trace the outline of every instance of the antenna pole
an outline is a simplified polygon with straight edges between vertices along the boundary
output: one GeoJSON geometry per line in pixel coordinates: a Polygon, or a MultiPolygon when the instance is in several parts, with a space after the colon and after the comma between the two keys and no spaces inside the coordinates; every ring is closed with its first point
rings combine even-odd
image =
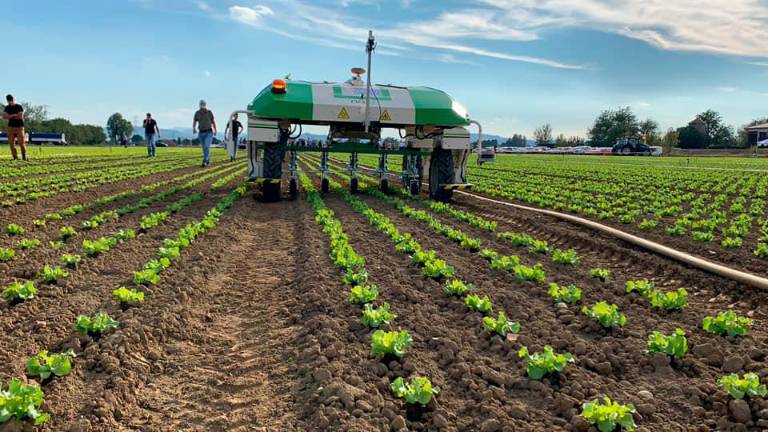
{"type": "Polygon", "coordinates": [[[369,112],[370,106],[371,84],[371,72],[372,54],[375,49],[376,45],[374,35],[373,37],[373,32],[369,30],[369,34],[366,49],[368,60],[367,76],[366,95],[365,114],[364,118],[365,132],[368,133],[370,126],[369,112]]]}

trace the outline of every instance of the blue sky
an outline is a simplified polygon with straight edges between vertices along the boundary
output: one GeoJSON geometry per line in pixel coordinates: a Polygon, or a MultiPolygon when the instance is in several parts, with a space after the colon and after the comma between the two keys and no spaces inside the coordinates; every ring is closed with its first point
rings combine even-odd
{"type": "Polygon", "coordinates": [[[0,93],[14,93],[18,99],[48,106],[52,115],[102,125],[111,113],[120,112],[137,122],[148,110],[154,113],[161,127],[189,127],[198,100],[204,97],[219,116],[244,107],[270,81],[290,73],[294,79],[341,81],[347,79],[351,66],[365,66],[364,43],[369,28],[375,31],[380,44],[374,59],[374,82],[408,85],[428,85],[442,89],[456,97],[489,132],[502,135],[529,134],[540,124],[550,122],[556,134],[583,135],[601,109],[630,105],[640,117],[654,118],[664,128],[681,125],[708,107],[719,111],[729,124],[739,125],[768,113],[768,0],[759,0],[314,0],[0,0],[6,37],[5,61],[0,71],[0,93]]]}

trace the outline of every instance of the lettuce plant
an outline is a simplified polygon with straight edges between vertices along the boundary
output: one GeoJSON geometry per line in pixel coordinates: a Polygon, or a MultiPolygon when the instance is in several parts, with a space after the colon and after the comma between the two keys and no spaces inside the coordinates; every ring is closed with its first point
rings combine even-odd
{"type": "Polygon", "coordinates": [[[516,265],[518,265],[520,261],[517,256],[496,256],[491,258],[490,263],[492,269],[512,271],[516,265]]]}
{"type": "Polygon", "coordinates": [[[487,295],[481,298],[476,294],[468,294],[465,299],[465,303],[471,310],[483,313],[485,314],[491,312],[492,308],[492,303],[487,295]]]}
{"type": "Polygon", "coordinates": [[[33,281],[26,281],[22,283],[17,281],[14,281],[2,291],[2,296],[10,301],[22,301],[34,298],[36,291],[33,281]]]}
{"type": "Polygon", "coordinates": [[[72,254],[64,254],[61,256],[61,260],[67,267],[72,268],[76,268],[78,264],[82,261],[82,257],[80,255],[72,254]]]}
{"type": "Polygon", "coordinates": [[[548,253],[550,249],[548,245],[547,241],[541,240],[534,240],[528,249],[530,252],[537,253],[547,254],[548,253]]]}
{"type": "Polygon", "coordinates": [[[49,248],[56,250],[59,249],[63,248],[65,245],[65,243],[63,241],[59,240],[50,240],[52,241],[48,241],[49,248]]]}
{"type": "Polygon", "coordinates": [[[458,279],[453,279],[451,280],[447,280],[443,289],[444,293],[449,296],[456,296],[456,297],[464,295],[475,286],[472,283],[468,284],[458,279]]]}
{"type": "Polygon", "coordinates": [[[535,380],[540,380],[546,375],[551,374],[560,373],[568,363],[574,363],[573,355],[569,353],[561,354],[555,354],[551,346],[545,345],[543,352],[533,353],[531,354],[526,346],[521,347],[518,352],[518,356],[525,359],[528,378],[535,380]]]}
{"type": "Polygon", "coordinates": [[[473,252],[480,250],[481,244],[481,240],[476,238],[465,237],[460,240],[460,246],[463,248],[473,252]]]}
{"type": "Polygon", "coordinates": [[[52,284],[56,284],[60,279],[65,278],[69,276],[69,272],[58,266],[51,266],[46,264],[41,272],[40,277],[47,283],[52,284]]]}
{"type": "Polygon", "coordinates": [[[518,280],[525,281],[544,282],[545,278],[545,274],[543,270],[543,266],[539,263],[533,267],[529,267],[522,265],[518,265],[514,266],[513,271],[515,276],[518,280]]]}
{"type": "Polygon", "coordinates": [[[620,327],[625,325],[626,321],[625,315],[619,312],[617,305],[601,301],[597,303],[591,308],[584,306],[581,311],[591,319],[599,323],[602,327],[607,328],[620,327]]]}
{"type": "Polygon", "coordinates": [[[13,223],[6,225],[5,231],[7,234],[12,235],[23,235],[27,232],[26,231],[22,226],[14,223],[13,223]]]}
{"type": "Polygon", "coordinates": [[[145,293],[134,289],[129,289],[125,287],[121,287],[113,290],[112,294],[118,299],[121,304],[128,306],[134,306],[144,301],[145,293]]]}
{"type": "Polygon", "coordinates": [[[4,248],[0,247],[0,262],[7,262],[14,258],[16,254],[14,250],[10,248],[4,248]]]}
{"type": "Polygon", "coordinates": [[[705,331],[716,334],[731,336],[743,336],[747,334],[749,328],[752,324],[753,320],[747,317],[739,317],[732,309],[724,312],[720,312],[716,317],[708,316],[703,319],[702,326],[705,331]]]}
{"type": "Polygon", "coordinates": [[[636,427],[633,416],[635,409],[632,404],[624,405],[611,401],[609,397],[604,397],[604,404],[596,400],[583,404],[581,416],[589,422],[597,427],[600,432],[612,432],[619,428],[627,432],[631,432],[635,431],[636,427]]]}
{"type": "Polygon", "coordinates": [[[38,247],[41,245],[41,241],[38,239],[22,239],[17,242],[17,246],[21,249],[30,249],[38,247]]]}
{"type": "Polygon", "coordinates": [[[654,290],[649,293],[650,302],[653,307],[669,310],[680,310],[684,308],[688,305],[687,301],[688,293],[684,288],[680,288],[675,291],[664,292],[659,290],[654,290]]]}
{"type": "Polygon", "coordinates": [[[450,278],[453,276],[455,271],[453,267],[449,265],[444,261],[440,259],[436,259],[425,262],[422,270],[422,274],[427,277],[435,279],[450,278]]]}
{"type": "Polygon", "coordinates": [[[359,285],[363,285],[367,283],[368,279],[368,272],[364,269],[348,269],[343,278],[344,283],[352,286],[359,285]]]}
{"type": "Polygon", "coordinates": [[[76,231],[73,227],[69,226],[64,226],[59,229],[59,234],[61,239],[66,241],[70,238],[75,236],[76,235],[76,231]]]}
{"type": "Polygon", "coordinates": [[[134,230],[130,229],[119,229],[112,237],[120,242],[135,238],[136,234],[134,230]]]}
{"type": "Polygon", "coordinates": [[[654,283],[647,280],[638,280],[634,281],[626,281],[626,293],[636,292],[643,297],[648,297],[650,291],[654,289],[655,285],[654,283]]]}
{"type": "Polygon", "coordinates": [[[663,353],[676,358],[682,358],[687,352],[687,341],[685,331],[679,328],[677,328],[673,334],[668,337],[657,331],[653,331],[648,338],[648,353],[663,353]]]}
{"type": "Polygon", "coordinates": [[[160,247],[156,253],[158,258],[166,258],[170,260],[174,260],[180,256],[180,249],[177,247],[173,247],[169,248],[165,247],[160,247]]]}
{"type": "Polygon", "coordinates": [[[0,424],[7,422],[12,418],[22,421],[28,418],[33,420],[35,425],[40,425],[49,419],[49,414],[40,412],[39,410],[44,398],[44,394],[40,388],[36,385],[28,385],[23,383],[17,379],[11,379],[8,383],[7,390],[0,386],[0,424]]]}
{"type": "Polygon", "coordinates": [[[388,324],[397,316],[390,312],[390,306],[387,302],[375,309],[372,304],[368,303],[364,307],[362,315],[362,323],[370,328],[377,328],[384,324],[388,324]]]}
{"type": "Polygon", "coordinates": [[[531,245],[535,241],[534,238],[527,234],[522,233],[508,232],[503,232],[496,235],[498,236],[496,237],[509,240],[514,246],[527,246],[531,245]]]}
{"type": "Polygon", "coordinates": [[[47,351],[42,351],[36,356],[28,358],[26,365],[27,376],[39,376],[41,380],[45,380],[54,375],[58,377],[64,376],[70,373],[71,369],[71,359],[75,356],[74,351],[71,349],[63,353],[49,355],[47,351]]]}
{"type": "Polygon", "coordinates": [[[101,334],[112,328],[119,328],[119,322],[113,319],[106,313],[102,312],[99,312],[91,317],[84,315],[79,315],[75,323],[75,329],[79,332],[83,334],[96,335],[101,334]]]}
{"type": "Polygon", "coordinates": [[[421,250],[417,250],[412,256],[412,262],[418,265],[424,265],[430,261],[437,260],[437,256],[434,250],[425,251],[421,250]]]}
{"type": "Polygon", "coordinates": [[[495,333],[502,337],[506,337],[507,333],[519,333],[521,327],[519,323],[508,320],[504,312],[500,311],[497,318],[495,319],[491,317],[483,317],[483,323],[485,331],[489,333],[495,333]]]}
{"type": "Polygon", "coordinates": [[[579,302],[582,296],[582,290],[572,284],[565,286],[560,286],[555,283],[549,283],[549,294],[555,302],[574,303],[579,302]]]}
{"type": "Polygon", "coordinates": [[[483,249],[478,253],[485,259],[491,261],[495,258],[498,257],[498,253],[495,251],[491,249],[483,249]]]}
{"type": "Polygon", "coordinates": [[[559,249],[555,250],[552,256],[552,261],[555,263],[571,265],[577,265],[580,261],[578,256],[576,250],[571,248],[566,251],[563,251],[559,249]]]}
{"type": "Polygon", "coordinates": [[[718,380],[718,384],[724,388],[733,399],[742,399],[746,397],[754,398],[759,397],[765,397],[768,392],[765,384],[760,384],[760,380],[758,375],[754,373],[746,373],[741,377],[737,374],[731,374],[723,377],[718,380]]]}
{"type": "Polygon", "coordinates": [[[44,219],[34,219],[32,222],[34,223],[32,224],[38,227],[42,227],[46,225],[47,223],[48,222],[44,219]]]}
{"type": "Polygon", "coordinates": [[[377,285],[356,285],[350,290],[349,299],[350,303],[363,305],[375,301],[379,295],[379,291],[377,285]]]}
{"type": "Polygon", "coordinates": [[[393,355],[401,358],[404,354],[406,349],[412,345],[413,340],[407,330],[386,332],[382,330],[376,330],[371,337],[371,353],[380,357],[387,355],[393,355]]]}
{"type": "Polygon", "coordinates": [[[590,276],[593,278],[599,279],[604,282],[609,278],[610,274],[610,270],[602,268],[594,268],[590,270],[590,276]]]}
{"type": "Polygon", "coordinates": [[[417,376],[410,380],[410,382],[406,382],[402,377],[398,377],[391,385],[391,389],[398,398],[405,399],[407,403],[414,404],[426,405],[430,402],[432,397],[440,392],[440,388],[432,385],[431,381],[427,377],[417,376]]]}

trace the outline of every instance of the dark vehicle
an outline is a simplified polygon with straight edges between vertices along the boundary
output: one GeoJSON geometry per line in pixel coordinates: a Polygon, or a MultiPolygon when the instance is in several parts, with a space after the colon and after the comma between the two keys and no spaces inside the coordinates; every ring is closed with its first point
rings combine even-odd
{"type": "Polygon", "coordinates": [[[617,140],[612,149],[612,154],[623,155],[640,155],[649,156],[653,154],[654,150],[649,146],[641,142],[635,138],[622,138],[617,140]]]}

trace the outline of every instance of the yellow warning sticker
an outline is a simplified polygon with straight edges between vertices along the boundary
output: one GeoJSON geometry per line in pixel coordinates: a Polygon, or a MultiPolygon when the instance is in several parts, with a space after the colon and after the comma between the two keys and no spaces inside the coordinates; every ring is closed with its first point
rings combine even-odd
{"type": "Polygon", "coordinates": [[[342,108],[338,115],[338,119],[347,120],[351,119],[350,118],[348,113],[345,107],[342,107],[342,108]]]}
{"type": "Polygon", "coordinates": [[[387,110],[385,110],[381,113],[380,117],[380,121],[390,121],[392,120],[390,115],[387,110]]]}

